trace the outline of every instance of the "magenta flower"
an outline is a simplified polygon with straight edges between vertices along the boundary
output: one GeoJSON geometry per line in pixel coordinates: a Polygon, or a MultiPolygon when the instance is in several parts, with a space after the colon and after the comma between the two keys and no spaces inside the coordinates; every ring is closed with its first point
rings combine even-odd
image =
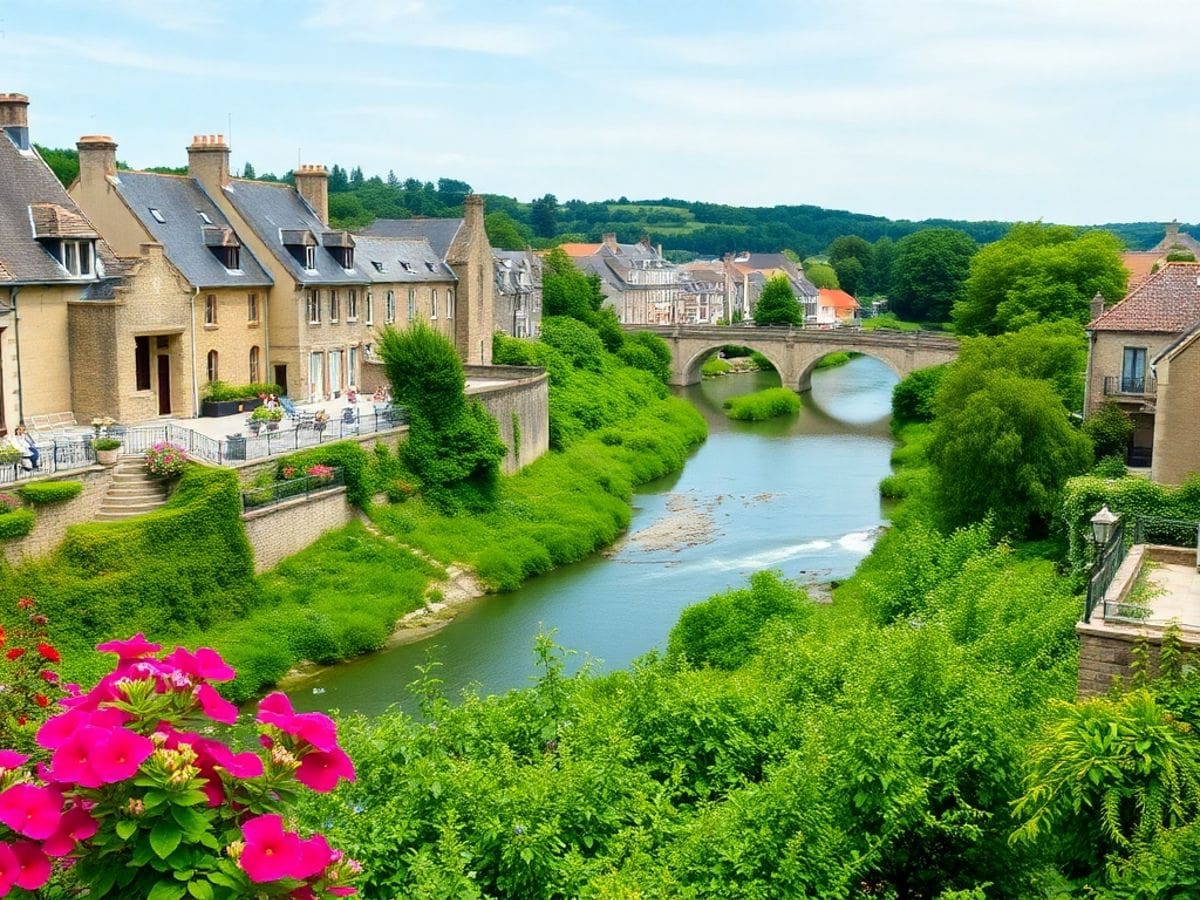
{"type": "Polygon", "coordinates": [[[142,632],[138,632],[132,637],[126,640],[116,640],[97,645],[97,651],[115,653],[123,660],[132,659],[140,659],[162,650],[160,644],[148,642],[142,632]]]}
{"type": "Polygon", "coordinates": [[[79,806],[74,806],[63,815],[55,832],[43,844],[43,850],[50,857],[60,857],[69,854],[74,848],[77,842],[85,840],[95,835],[99,826],[97,822],[88,811],[79,806]]]}
{"type": "Polygon", "coordinates": [[[195,695],[204,714],[215,721],[230,725],[235,724],[238,716],[238,711],[236,706],[219,695],[215,688],[208,684],[201,684],[195,688],[195,695]]]}
{"type": "Polygon", "coordinates": [[[86,724],[71,732],[55,749],[51,761],[50,776],[53,780],[64,783],[74,783],[86,788],[99,788],[102,783],[91,762],[92,749],[106,737],[106,730],[86,724]]]}
{"type": "Polygon", "coordinates": [[[107,740],[92,749],[90,762],[93,770],[103,784],[117,783],[133,776],[141,765],[154,751],[154,745],[149,738],[135,734],[122,728],[118,728],[107,731],[107,740]]]}
{"type": "Polygon", "coordinates": [[[325,793],[334,790],[340,777],[352,782],[355,780],[355,771],[352,762],[347,754],[339,748],[328,752],[314,751],[304,756],[296,773],[296,779],[316,792],[325,793]]]}
{"type": "Polygon", "coordinates": [[[129,720],[130,716],[122,711],[111,707],[97,710],[80,707],[48,719],[40,728],[36,737],[37,743],[45,749],[55,750],[59,748],[82,728],[86,726],[107,729],[119,727],[129,720]]]}
{"type": "Polygon", "coordinates": [[[262,815],[246,821],[242,827],[245,847],[239,860],[240,865],[252,882],[259,883],[275,881],[293,876],[293,872],[301,863],[301,842],[296,834],[283,831],[281,815],[262,815]]]}
{"type": "Polygon", "coordinates": [[[260,701],[258,709],[257,721],[264,724],[271,724],[286,730],[285,725],[290,725],[291,720],[295,716],[294,709],[288,697],[280,691],[269,694],[260,701]]]}
{"type": "Polygon", "coordinates": [[[11,750],[0,750],[0,769],[10,770],[15,769],[23,765],[29,758],[27,755],[21,754],[11,750]]]}
{"type": "Polygon", "coordinates": [[[58,827],[62,814],[62,793],[56,788],[41,787],[26,783],[19,783],[0,793],[0,821],[19,834],[37,840],[44,840],[54,833],[58,827]]]}
{"type": "Polygon", "coordinates": [[[48,881],[51,873],[51,868],[49,860],[38,845],[28,841],[16,842],[10,847],[17,864],[17,871],[15,881],[16,886],[29,890],[36,890],[48,881]]]}
{"type": "Polygon", "coordinates": [[[323,714],[314,712],[300,714],[294,717],[290,728],[283,728],[289,733],[306,741],[318,750],[327,752],[337,749],[336,725],[331,718],[323,714]]]}
{"type": "Polygon", "coordinates": [[[194,677],[210,681],[229,681],[235,677],[236,671],[225,662],[217,651],[206,647],[199,648],[193,653],[182,647],[177,647],[163,661],[194,677]]]}
{"type": "Polygon", "coordinates": [[[332,852],[327,842],[323,836],[317,834],[307,839],[299,841],[299,860],[292,872],[292,877],[304,880],[312,877],[323,871],[328,865],[332,858],[332,852]]]}
{"type": "Polygon", "coordinates": [[[213,765],[221,767],[234,777],[242,779],[260,777],[264,770],[262,760],[256,753],[249,751],[235,754],[222,742],[205,740],[202,747],[197,747],[197,751],[207,755],[213,765]]]}
{"type": "Polygon", "coordinates": [[[20,873],[20,864],[10,845],[0,842],[0,897],[7,896],[11,891],[20,873]]]}

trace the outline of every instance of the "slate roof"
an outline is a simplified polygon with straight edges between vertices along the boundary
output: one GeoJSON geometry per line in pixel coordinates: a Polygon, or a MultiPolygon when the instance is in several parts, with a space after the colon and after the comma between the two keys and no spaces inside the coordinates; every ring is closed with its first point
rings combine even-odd
{"type": "Polygon", "coordinates": [[[455,238],[464,225],[464,218],[410,218],[408,219],[378,219],[359,234],[363,236],[416,239],[425,239],[441,260],[446,260],[455,238]]]}
{"type": "Polygon", "coordinates": [[[364,270],[369,280],[376,283],[409,282],[415,283],[457,281],[455,273],[434,250],[427,240],[391,237],[376,237],[359,235],[355,238],[356,244],[355,256],[358,267],[364,270]]]}
{"type": "Polygon", "coordinates": [[[320,236],[330,231],[329,227],[321,223],[311,208],[291,185],[240,179],[232,179],[224,189],[226,196],[238,212],[298,283],[308,285],[349,285],[362,284],[370,280],[356,257],[354,268],[346,271],[328,248],[319,246],[320,236]],[[306,244],[316,244],[316,271],[310,271],[286,248],[284,241],[285,232],[291,241],[299,239],[306,244]]]}
{"type": "Polygon", "coordinates": [[[1118,331],[1164,333],[1178,333],[1190,327],[1200,316],[1200,263],[1173,262],[1168,264],[1142,282],[1121,301],[1101,314],[1086,327],[1091,331],[1118,331]]]}
{"type": "MultiPolygon", "coordinates": [[[[52,229],[60,230],[59,236],[95,238],[95,230],[50,169],[34,150],[22,151],[0,129],[0,268],[0,283],[39,284],[95,282],[95,276],[78,277],[69,274],[35,237],[35,225],[44,236],[52,236],[52,229]]],[[[104,241],[96,240],[96,257],[103,275],[116,261],[104,241]]]]}
{"type": "Polygon", "coordinates": [[[524,250],[515,251],[493,250],[496,289],[505,294],[514,295],[540,287],[542,279],[542,266],[534,254],[524,250]],[[523,285],[521,279],[522,273],[529,280],[523,285]]]}
{"type": "Polygon", "coordinates": [[[163,245],[165,256],[194,287],[249,286],[268,286],[273,283],[271,277],[247,247],[238,239],[229,222],[195,178],[151,173],[120,171],[112,181],[118,194],[155,240],[163,245]],[[240,245],[240,275],[230,273],[209,248],[240,245]],[[151,208],[157,210],[166,222],[160,222],[150,213],[151,208]],[[200,213],[209,217],[207,223],[200,213]]]}

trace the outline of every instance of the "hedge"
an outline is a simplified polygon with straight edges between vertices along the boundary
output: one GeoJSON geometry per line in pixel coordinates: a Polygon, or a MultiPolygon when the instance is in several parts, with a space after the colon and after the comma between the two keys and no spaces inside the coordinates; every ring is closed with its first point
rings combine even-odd
{"type": "Polygon", "coordinates": [[[370,458],[358,441],[344,440],[321,445],[280,458],[276,466],[276,478],[282,480],[283,468],[294,467],[300,472],[314,465],[324,465],[341,468],[347,491],[347,500],[361,508],[367,507],[375,490],[370,468],[370,458]]]}
{"type": "Polygon", "coordinates": [[[235,400],[246,400],[255,399],[265,394],[278,396],[281,392],[280,385],[273,383],[255,383],[240,385],[231,385],[221,381],[213,381],[206,386],[203,393],[202,399],[217,402],[235,400]]]}
{"type": "Polygon", "coordinates": [[[0,540],[12,539],[27,536],[33,528],[35,516],[32,510],[26,509],[18,509],[7,513],[0,514],[0,540]]]}
{"type": "Polygon", "coordinates": [[[49,481],[27,484],[17,489],[17,493],[26,501],[33,504],[48,504],[61,502],[74,498],[82,492],[83,484],[78,481],[49,481]]]}

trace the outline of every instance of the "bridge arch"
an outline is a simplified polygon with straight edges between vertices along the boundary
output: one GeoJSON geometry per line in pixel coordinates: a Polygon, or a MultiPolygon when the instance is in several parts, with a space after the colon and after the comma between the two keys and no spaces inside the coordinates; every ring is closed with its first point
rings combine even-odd
{"type": "MultiPolygon", "coordinates": [[[[693,350],[691,358],[684,363],[683,370],[684,384],[694,384],[701,380],[701,366],[708,356],[726,346],[735,346],[744,347],[761,354],[771,362],[782,379],[786,370],[781,362],[784,357],[777,359],[772,356],[773,352],[778,356],[778,348],[757,346],[752,342],[735,343],[727,341],[722,341],[697,351],[693,350]]],[[[785,380],[781,386],[790,387],[785,380]]]]}
{"type": "Polygon", "coordinates": [[[854,353],[877,360],[885,364],[901,381],[907,373],[904,359],[895,359],[896,354],[885,349],[869,348],[848,345],[831,349],[819,348],[819,352],[797,362],[796,383],[783,385],[801,393],[810,391],[812,387],[812,376],[819,362],[828,355],[841,352],[854,353]]]}

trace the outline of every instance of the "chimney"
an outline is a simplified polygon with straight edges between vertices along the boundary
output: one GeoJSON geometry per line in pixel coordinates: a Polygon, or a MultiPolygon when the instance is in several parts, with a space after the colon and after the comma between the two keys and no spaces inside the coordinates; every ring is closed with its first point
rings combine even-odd
{"type": "Polygon", "coordinates": [[[481,195],[469,194],[464,198],[464,216],[465,224],[471,234],[485,234],[484,211],[484,199],[481,195]]]}
{"type": "Polygon", "coordinates": [[[188,175],[200,181],[205,188],[218,194],[229,183],[230,177],[229,171],[230,149],[222,134],[210,135],[196,134],[187,149],[188,155],[188,175]]]}
{"type": "Polygon", "coordinates": [[[1103,313],[1105,308],[1105,297],[1098,291],[1091,300],[1090,311],[1090,316],[1093,321],[1103,313]]]}
{"type": "Polygon", "coordinates": [[[328,173],[324,166],[320,164],[314,165],[301,165],[294,172],[294,182],[297,190],[307,203],[311,206],[322,225],[328,226],[328,173]]]}
{"type": "Polygon", "coordinates": [[[85,185],[98,184],[116,173],[116,153],[117,145],[112,138],[106,135],[84,135],[77,142],[80,168],[79,172],[80,184],[85,185]]]}
{"type": "Polygon", "coordinates": [[[603,245],[615,253],[618,249],[618,247],[615,233],[610,232],[608,233],[604,233],[602,239],[603,245]]]}
{"type": "Polygon", "coordinates": [[[27,111],[29,100],[27,96],[19,93],[0,93],[0,127],[19,150],[30,150],[30,145],[28,127],[27,111]]]}
{"type": "Polygon", "coordinates": [[[1180,225],[1177,219],[1165,225],[1165,235],[1166,239],[1178,238],[1180,225]]]}

